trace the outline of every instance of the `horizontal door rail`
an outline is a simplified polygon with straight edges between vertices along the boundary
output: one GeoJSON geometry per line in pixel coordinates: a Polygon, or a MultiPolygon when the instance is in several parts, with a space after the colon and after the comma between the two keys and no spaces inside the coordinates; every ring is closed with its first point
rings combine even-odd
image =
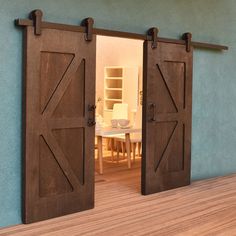
{"type": "MultiPolygon", "coordinates": [[[[93,28],[92,31],[93,34],[105,36],[118,37],[133,39],[142,40],[152,40],[152,36],[142,34],[126,32],[110,30],[97,28],[93,28]]],[[[41,24],[41,28],[57,29],[61,30],[78,32],[82,32],[86,33],[86,27],[73,25],[54,23],[42,21],[41,24]]],[[[215,44],[191,41],[191,45],[196,48],[204,48],[216,50],[228,50],[227,46],[215,44]]],[[[159,37],[156,39],[160,42],[164,42],[177,44],[181,44],[185,45],[187,43],[183,40],[172,39],[159,37]]],[[[25,19],[17,19],[15,22],[17,26],[34,26],[34,24],[33,20],[25,19]]]]}

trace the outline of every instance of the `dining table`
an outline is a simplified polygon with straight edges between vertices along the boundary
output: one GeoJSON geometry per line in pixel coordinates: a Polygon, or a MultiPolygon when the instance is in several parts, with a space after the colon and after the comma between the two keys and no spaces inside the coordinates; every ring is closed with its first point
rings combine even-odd
{"type": "Polygon", "coordinates": [[[101,127],[98,129],[96,129],[97,144],[98,150],[99,171],[99,174],[103,174],[103,147],[102,142],[103,144],[103,138],[111,137],[111,138],[115,136],[116,135],[125,135],[125,141],[127,156],[128,167],[130,170],[131,166],[131,148],[130,134],[133,133],[140,133],[142,132],[142,128],[140,127],[133,127],[125,128],[117,127],[119,128],[107,127],[101,127]]]}

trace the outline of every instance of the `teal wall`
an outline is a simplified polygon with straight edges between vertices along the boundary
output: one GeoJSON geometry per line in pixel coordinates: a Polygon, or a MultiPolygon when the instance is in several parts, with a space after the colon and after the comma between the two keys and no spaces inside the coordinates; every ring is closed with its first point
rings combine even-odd
{"type": "Polygon", "coordinates": [[[31,10],[38,8],[42,9],[47,21],[77,24],[84,18],[90,16],[94,17],[96,27],[143,33],[151,26],[158,26],[160,30],[160,35],[166,37],[179,38],[183,32],[191,31],[195,41],[205,41],[228,45],[231,49],[227,52],[218,52],[196,49],[194,53],[193,115],[192,150],[192,179],[206,178],[236,172],[236,160],[235,156],[236,150],[236,91],[235,64],[236,52],[235,48],[236,38],[236,0],[230,0],[105,0],[10,0],[0,0],[0,205],[0,226],[4,226],[21,223],[21,127],[22,45],[22,31],[13,25],[13,19],[18,18],[26,18],[31,10]]]}

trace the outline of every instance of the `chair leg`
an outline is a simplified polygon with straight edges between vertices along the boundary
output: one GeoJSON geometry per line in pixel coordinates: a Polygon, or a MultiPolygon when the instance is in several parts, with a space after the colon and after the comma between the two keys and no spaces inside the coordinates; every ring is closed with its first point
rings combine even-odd
{"type": "Polygon", "coordinates": [[[141,142],[138,142],[138,156],[141,157],[141,142]]]}
{"type": "Polygon", "coordinates": [[[110,138],[106,138],[106,150],[109,150],[110,142],[110,138]]]}
{"type": "Polygon", "coordinates": [[[130,134],[128,133],[126,133],[125,136],[126,149],[127,155],[128,169],[131,169],[131,148],[130,150],[131,145],[130,138],[130,134]]]}
{"type": "Polygon", "coordinates": [[[117,158],[117,163],[119,163],[119,154],[120,142],[118,141],[117,140],[116,144],[117,158]]]}
{"type": "Polygon", "coordinates": [[[123,141],[121,145],[122,145],[122,150],[123,158],[125,158],[125,143],[123,141]]]}
{"type": "Polygon", "coordinates": [[[98,136],[97,138],[98,146],[98,152],[99,168],[99,173],[102,174],[103,174],[103,152],[102,148],[103,150],[102,141],[102,136],[98,136]]]}
{"type": "Polygon", "coordinates": [[[136,148],[136,143],[132,143],[132,147],[133,157],[133,162],[135,162],[136,148]]]}
{"type": "Polygon", "coordinates": [[[111,154],[112,162],[114,162],[114,140],[115,139],[111,138],[111,154]]]}

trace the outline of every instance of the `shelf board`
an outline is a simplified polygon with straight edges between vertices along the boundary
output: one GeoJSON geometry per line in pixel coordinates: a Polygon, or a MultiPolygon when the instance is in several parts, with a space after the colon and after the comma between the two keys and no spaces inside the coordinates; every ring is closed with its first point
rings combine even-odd
{"type": "Polygon", "coordinates": [[[122,91],[122,88],[112,88],[107,87],[104,89],[108,90],[115,91],[122,91]]]}
{"type": "Polygon", "coordinates": [[[105,101],[117,101],[122,102],[122,99],[111,99],[105,98],[105,101]]]}
{"type": "Polygon", "coordinates": [[[103,68],[108,69],[124,69],[124,66],[106,66],[103,68]]]}
{"type": "Polygon", "coordinates": [[[111,112],[114,110],[112,109],[104,109],[104,111],[111,112]]]}
{"type": "Polygon", "coordinates": [[[123,80],[123,77],[105,77],[105,79],[114,80],[123,80]]]}

